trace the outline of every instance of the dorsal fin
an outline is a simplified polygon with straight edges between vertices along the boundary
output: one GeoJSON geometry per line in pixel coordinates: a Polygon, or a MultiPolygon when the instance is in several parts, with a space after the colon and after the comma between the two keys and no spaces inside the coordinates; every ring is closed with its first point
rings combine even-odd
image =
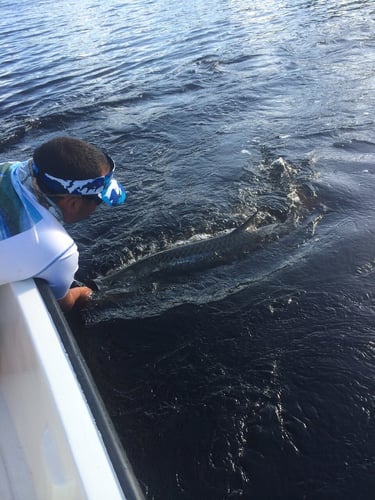
{"type": "Polygon", "coordinates": [[[256,212],[249,217],[246,221],[233,231],[245,231],[249,229],[249,228],[253,228],[255,230],[257,227],[256,222],[256,218],[259,212],[257,209],[256,212]]]}

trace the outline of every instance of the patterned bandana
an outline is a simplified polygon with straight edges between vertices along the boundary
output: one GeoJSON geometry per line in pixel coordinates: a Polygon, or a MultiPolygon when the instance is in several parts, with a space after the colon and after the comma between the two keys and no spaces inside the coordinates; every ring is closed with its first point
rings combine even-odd
{"type": "Polygon", "coordinates": [[[110,206],[117,206],[123,204],[126,198],[126,190],[120,183],[113,178],[113,173],[115,169],[115,165],[111,158],[107,156],[113,168],[107,175],[90,179],[78,180],[71,180],[58,178],[39,170],[38,166],[32,160],[32,169],[35,176],[44,188],[55,194],[67,194],[85,196],[96,196],[110,206]]]}

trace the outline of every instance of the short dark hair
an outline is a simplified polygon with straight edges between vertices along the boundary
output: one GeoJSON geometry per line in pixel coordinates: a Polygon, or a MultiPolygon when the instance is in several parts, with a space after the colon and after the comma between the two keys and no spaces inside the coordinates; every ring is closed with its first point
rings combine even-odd
{"type": "Polygon", "coordinates": [[[79,180],[93,178],[103,175],[103,169],[110,168],[110,164],[105,154],[98,148],[82,140],[70,137],[58,137],[44,143],[35,149],[33,155],[33,159],[39,171],[64,179],[79,180]]]}

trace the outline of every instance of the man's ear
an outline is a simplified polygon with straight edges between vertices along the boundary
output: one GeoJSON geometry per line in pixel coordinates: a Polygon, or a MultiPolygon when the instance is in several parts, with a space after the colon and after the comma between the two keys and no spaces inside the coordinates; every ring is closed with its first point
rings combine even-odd
{"type": "Polygon", "coordinates": [[[56,203],[63,212],[66,210],[69,211],[73,209],[74,210],[77,204],[79,197],[75,197],[67,195],[55,199],[56,203]]]}
{"type": "Polygon", "coordinates": [[[76,221],[76,216],[80,209],[82,205],[82,200],[79,196],[75,196],[65,195],[67,196],[62,196],[56,199],[56,203],[60,209],[62,213],[64,222],[70,223],[76,221]]]}

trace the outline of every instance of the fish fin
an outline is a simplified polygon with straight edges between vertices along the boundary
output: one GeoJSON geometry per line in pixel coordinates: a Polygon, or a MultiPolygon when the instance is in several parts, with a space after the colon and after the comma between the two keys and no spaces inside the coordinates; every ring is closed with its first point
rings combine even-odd
{"type": "Polygon", "coordinates": [[[87,286],[93,290],[95,291],[99,291],[102,287],[102,282],[101,284],[100,278],[95,278],[97,279],[92,279],[87,281],[86,286],[87,286]]]}
{"type": "Polygon", "coordinates": [[[256,230],[257,228],[256,220],[259,213],[259,212],[257,209],[256,212],[249,217],[246,221],[237,228],[236,227],[235,231],[246,231],[249,229],[251,229],[256,230]]]}

